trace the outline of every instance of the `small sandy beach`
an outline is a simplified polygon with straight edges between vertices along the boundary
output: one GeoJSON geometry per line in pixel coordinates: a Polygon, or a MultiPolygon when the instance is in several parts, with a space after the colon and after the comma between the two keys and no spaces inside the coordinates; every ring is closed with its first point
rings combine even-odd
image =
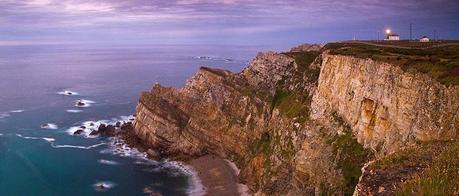
{"type": "Polygon", "coordinates": [[[239,187],[236,171],[232,168],[226,160],[211,155],[208,155],[195,159],[189,162],[189,163],[194,169],[197,173],[203,185],[206,189],[206,195],[211,196],[215,195],[224,196],[231,196],[240,195],[238,187],[239,187]]]}

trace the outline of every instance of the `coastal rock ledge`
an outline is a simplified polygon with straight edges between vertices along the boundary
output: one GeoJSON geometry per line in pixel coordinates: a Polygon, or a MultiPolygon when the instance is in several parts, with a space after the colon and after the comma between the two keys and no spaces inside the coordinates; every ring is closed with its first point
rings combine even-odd
{"type": "MultiPolygon", "coordinates": [[[[310,50],[295,49],[284,53],[267,52],[258,54],[248,67],[236,74],[226,70],[203,67],[180,89],[166,87],[156,84],[150,92],[143,92],[136,108],[136,118],[133,125],[135,134],[159,156],[182,160],[192,159],[209,154],[233,161],[241,169],[238,181],[248,186],[250,193],[257,195],[353,195],[390,195],[397,191],[402,179],[410,179],[405,172],[390,172],[391,178],[383,178],[384,172],[373,175],[369,172],[379,168],[380,162],[413,147],[417,149],[426,142],[433,141],[440,142],[438,150],[431,152],[438,154],[448,150],[448,146],[454,146],[458,137],[459,117],[459,85],[444,85],[423,72],[404,71],[397,65],[368,58],[361,58],[351,55],[339,55],[330,53],[334,48],[315,46],[310,50]],[[375,176],[386,181],[379,186],[375,176]]],[[[424,164],[410,171],[413,176],[429,169],[429,164],[435,164],[435,156],[424,164]]]]}

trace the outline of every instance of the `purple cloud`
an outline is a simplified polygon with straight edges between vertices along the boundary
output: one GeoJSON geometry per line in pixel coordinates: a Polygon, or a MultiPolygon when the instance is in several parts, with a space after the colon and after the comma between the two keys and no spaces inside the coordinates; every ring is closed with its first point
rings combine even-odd
{"type": "Polygon", "coordinates": [[[387,26],[399,29],[401,34],[406,33],[406,24],[415,23],[416,30],[421,34],[435,29],[443,33],[445,38],[459,38],[459,2],[455,0],[430,0],[420,1],[414,0],[400,1],[390,0],[386,1],[368,0],[359,1],[355,0],[342,1],[336,0],[274,0],[270,1],[252,0],[178,0],[172,1],[150,0],[35,0],[0,0],[0,43],[53,42],[61,43],[82,42],[123,42],[130,43],[150,41],[156,43],[161,41],[179,43],[237,43],[264,44],[268,41],[290,43],[308,41],[322,42],[331,40],[348,39],[355,34],[364,38],[374,38],[376,32],[387,26]]]}

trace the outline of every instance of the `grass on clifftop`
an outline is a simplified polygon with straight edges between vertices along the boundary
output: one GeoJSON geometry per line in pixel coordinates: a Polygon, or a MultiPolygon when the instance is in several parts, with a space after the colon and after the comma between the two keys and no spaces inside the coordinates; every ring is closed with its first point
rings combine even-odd
{"type": "Polygon", "coordinates": [[[387,62],[392,64],[399,65],[404,71],[415,70],[429,75],[445,85],[459,85],[459,46],[455,45],[425,49],[415,49],[395,48],[372,46],[359,43],[330,43],[325,46],[325,49],[330,49],[330,54],[337,55],[347,55],[365,59],[368,58],[379,61],[387,62]]]}
{"type": "Polygon", "coordinates": [[[422,142],[417,145],[402,150],[378,160],[366,169],[372,173],[363,178],[363,182],[368,187],[377,187],[372,191],[377,191],[377,188],[382,186],[388,188],[386,194],[393,195],[459,195],[459,142],[455,141],[432,141],[430,142],[422,142]]]}
{"type": "Polygon", "coordinates": [[[437,156],[433,158],[431,166],[429,167],[422,173],[413,177],[407,181],[401,184],[400,190],[395,195],[459,195],[459,142],[455,142],[446,147],[446,149],[437,156]]]}

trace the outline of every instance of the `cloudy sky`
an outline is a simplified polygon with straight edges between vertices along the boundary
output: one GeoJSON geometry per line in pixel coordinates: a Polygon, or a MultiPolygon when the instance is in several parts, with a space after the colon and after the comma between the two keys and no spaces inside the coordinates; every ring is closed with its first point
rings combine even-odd
{"type": "Polygon", "coordinates": [[[383,1],[373,0],[237,0],[0,0],[0,45],[35,44],[209,44],[264,45],[285,46],[305,42],[323,43],[329,41],[353,39],[354,35],[357,39],[376,39],[379,31],[382,34],[384,28],[390,27],[404,38],[409,37],[409,24],[413,22],[414,36],[428,35],[432,37],[435,30],[440,38],[459,39],[459,0],[387,0],[383,1]]]}

